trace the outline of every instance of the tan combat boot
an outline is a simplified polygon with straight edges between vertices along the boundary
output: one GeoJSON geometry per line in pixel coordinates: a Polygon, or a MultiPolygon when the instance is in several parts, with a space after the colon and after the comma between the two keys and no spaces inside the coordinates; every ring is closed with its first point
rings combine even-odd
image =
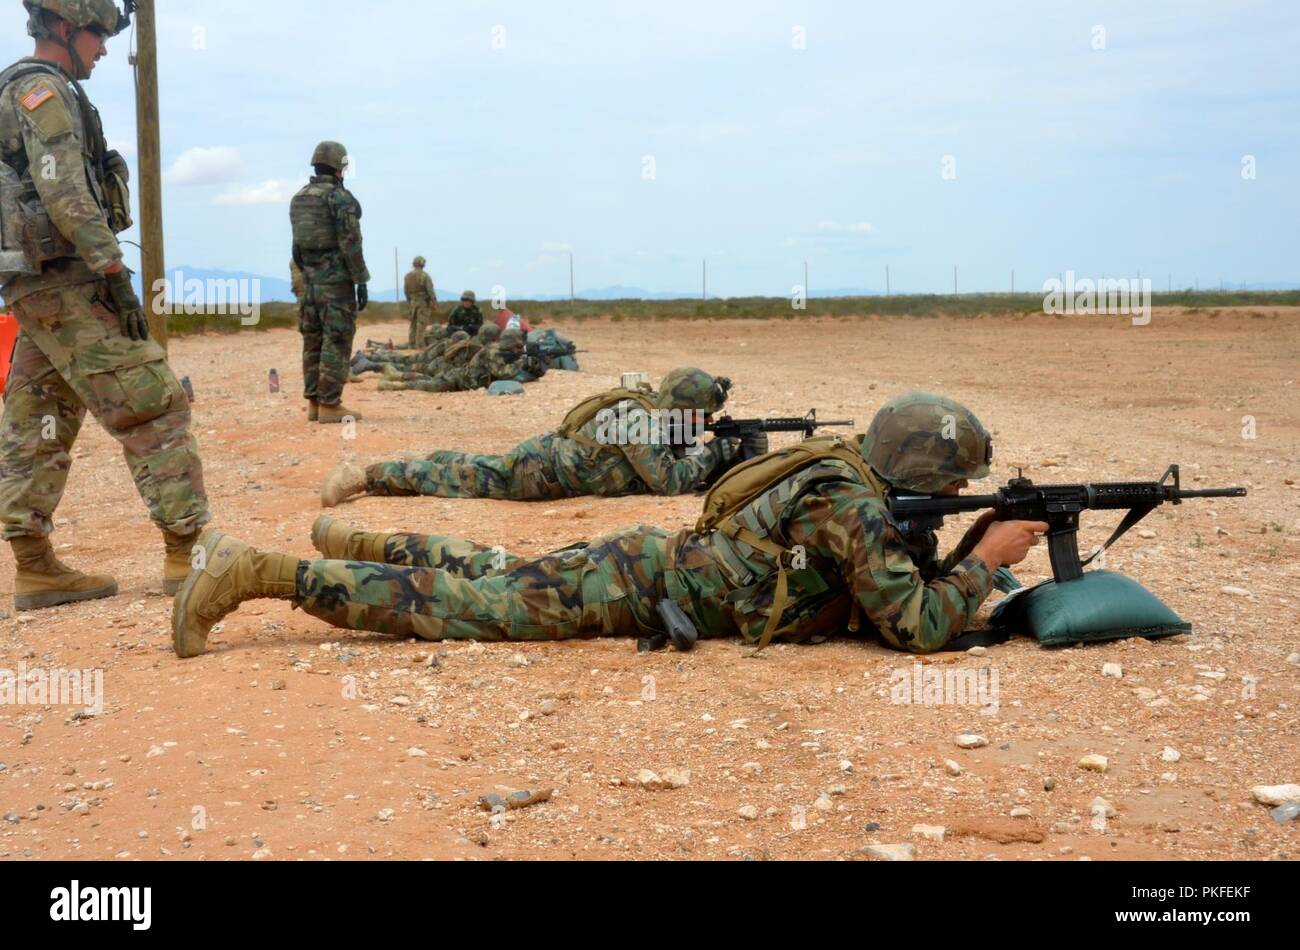
{"type": "Polygon", "coordinates": [[[164,531],[165,552],[163,590],[166,595],[174,596],[192,569],[192,551],[199,538],[199,533],[183,536],[164,531]]]}
{"type": "Polygon", "coordinates": [[[384,363],[381,373],[383,379],[391,381],[403,381],[405,377],[403,371],[399,370],[396,366],[390,363],[384,363]]]}
{"type": "Polygon", "coordinates": [[[374,563],[387,563],[385,552],[387,542],[393,535],[380,533],[365,532],[328,516],[320,516],[313,525],[311,536],[312,544],[326,559],[356,561],[374,563]]]}
{"type": "Polygon", "coordinates": [[[331,508],[356,495],[366,493],[367,487],[365,471],[352,463],[344,462],[335,467],[327,477],[322,487],[321,504],[323,508],[331,508]]]}
{"type": "Polygon", "coordinates": [[[307,417],[307,422],[318,422],[319,418],[319,404],[314,400],[309,400],[308,406],[307,417]]]}
{"type": "Polygon", "coordinates": [[[246,600],[261,598],[292,599],[297,592],[297,573],[301,560],[295,557],[259,551],[218,531],[207,531],[200,537],[198,546],[201,556],[196,558],[203,566],[192,571],[174,598],[172,625],[174,649],[179,658],[197,657],[203,653],[212,627],[246,600]]]}
{"type": "Polygon", "coordinates": [[[319,405],[318,421],[322,424],[335,424],[342,423],[346,418],[355,421],[360,421],[364,418],[361,413],[351,410],[341,404],[333,406],[319,405]]]}
{"type": "Polygon", "coordinates": [[[47,538],[22,537],[10,540],[16,563],[16,575],[14,593],[15,608],[19,611],[32,611],[65,604],[112,597],[118,593],[118,585],[113,577],[106,575],[86,575],[63,564],[57,559],[47,538]]]}
{"type": "Polygon", "coordinates": [[[387,379],[379,380],[378,387],[378,391],[406,391],[410,388],[407,382],[387,379]]]}

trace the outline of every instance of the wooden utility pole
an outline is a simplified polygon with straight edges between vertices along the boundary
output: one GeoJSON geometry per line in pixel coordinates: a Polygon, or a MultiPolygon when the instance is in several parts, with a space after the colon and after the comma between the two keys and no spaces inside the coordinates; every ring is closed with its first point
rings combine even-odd
{"type": "Polygon", "coordinates": [[[168,342],[166,310],[169,304],[156,289],[164,286],[161,282],[165,277],[163,214],[161,184],[161,157],[156,35],[154,0],[138,0],[135,17],[137,51],[131,62],[135,69],[140,222],[140,241],[142,252],[142,291],[152,337],[166,349],[168,342]]]}

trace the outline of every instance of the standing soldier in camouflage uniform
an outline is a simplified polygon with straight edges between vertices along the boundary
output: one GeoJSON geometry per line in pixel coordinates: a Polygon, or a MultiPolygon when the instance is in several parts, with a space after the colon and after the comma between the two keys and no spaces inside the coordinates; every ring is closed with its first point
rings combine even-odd
{"type": "Polygon", "coordinates": [[[450,314],[447,326],[453,332],[458,330],[466,332],[471,336],[475,336],[484,323],[484,317],[477,304],[475,291],[467,290],[462,295],[459,303],[450,314]]]}
{"type": "Polygon", "coordinates": [[[742,448],[739,440],[716,440],[700,445],[692,455],[684,444],[676,444],[654,419],[665,413],[708,415],[720,411],[727,400],[731,382],[696,369],[677,369],[665,376],[658,393],[617,390],[585,401],[569,413],[558,432],[531,439],[500,456],[438,451],[422,461],[381,463],[364,469],[344,462],[329,475],[322,491],[322,507],[332,507],[355,495],[427,495],[535,501],[586,495],[617,496],[636,494],[681,495],[693,491],[710,476],[741,459],[767,452],[767,436],[761,433],[742,448]]]}
{"type": "Polygon", "coordinates": [[[413,260],[413,269],[404,278],[404,290],[409,309],[410,325],[408,345],[413,348],[425,346],[425,333],[432,323],[436,298],[436,293],[432,277],[425,271],[426,263],[425,257],[419,256],[413,260]]]}
{"type": "MultiPolygon", "coordinates": [[[[666,600],[680,608],[704,638],[739,636],[761,646],[775,638],[800,643],[864,629],[879,634],[890,647],[922,654],[941,650],[967,627],[993,588],[994,571],[1022,562],[1048,525],[1038,522],[1000,522],[986,512],[945,559],[938,560],[936,536],[894,521],[886,504],[890,492],[958,494],[971,480],[988,476],[992,445],[989,435],[970,410],[941,396],[911,393],[884,406],[864,438],[815,440],[820,451],[742,501],[729,518],[704,531],[636,527],[554,554],[523,558],[454,538],[358,532],[326,516],[317,520],[311,539],[327,559],[310,561],[256,550],[216,531],[205,534],[206,568],[194,572],[176,598],[173,615],[174,648],[182,658],[203,652],[209,630],[246,599],[282,598],[337,627],[428,639],[541,640],[658,634],[665,628],[655,609],[666,600]]],[[[749,466],[785,466],[812,442],[750,462],[749,466]]]]}
{"type": "Polygon", "coordinates": [[[367,308],[369,275],[363,255],[360,221],[363,209],[341,181],[348,164],[347,151],[340,143],[326,141],[317,146],[311,160],[317,174],[291,200],[290,215],[293,232],[293,257],[303,272],[306,285],[299,318],[304,348],[304,392],[309,404],[308,420],[338,424],[346,418],[361,420],[361,414],[342,406],[342,394],[349,375],[349,365],[357,313],[367,308]]]}
{"type": "Polygon", "coordinates": [[[106,51],[105,41],[129,25],[112,0],[25,0],[36,53],[0,73],[0,285],[20,325],[0,428],[0,520],[16,559],[15,606],[23,611],[115,595],[118,586],[110,575],[84,575],[57,561],[48,540],[71,466],[71,450],[88,410],[123,447],[134,481],[165,541],[164,588],[172,594],[189,573],[191,549],[209,515],[197,445],[190,431],[190,405],[159,344],[149,338],[148,324],[115,235],[130,226],[127,164],[118,153],[107,149],[99,116],[80,86],[106,51]]]}

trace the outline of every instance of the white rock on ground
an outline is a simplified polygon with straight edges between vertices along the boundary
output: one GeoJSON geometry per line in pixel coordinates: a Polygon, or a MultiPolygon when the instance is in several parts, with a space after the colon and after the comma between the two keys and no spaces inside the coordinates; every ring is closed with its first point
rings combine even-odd
{"type": "Polygon", "coordinates": [[[922,824],[913,825],[912,834],[930,841],[938,843],[943,843],[946,832],[946,828],[942,826],[922,824]]]}
{"type": "Polygon", "coordinates": [[[1104,773],[1108,771],[1109,761],[1107,757],[1095,754],[1091,754],[1083,757],[1079,762],[1079,767],[1084,770],[1104,773]]]}
{"type": "Polygon", "coordinates": [[[971,734],[962,734],[957,737],[956,743],[959,748],[966,749],[973,749],[985,747],[989,745],[989,740],[983,736],[971,734]]]}
{"type": "Polygon", "coordinates": [[[1259,803],[1270,806],[1279,806],[1295,802],[1300,802],[1300,785],[1294,784],[1273,786],[1257,786],[1251,789],[1251,794],[1259,803]]]}
{"type": "Polygon", "coordinates": [[[886,861],[913,861],[916,854],[915,846],[908,844],[894,844],[890,845],[873,845],[864,847],[861,852],[867,859],[886,861]]]}

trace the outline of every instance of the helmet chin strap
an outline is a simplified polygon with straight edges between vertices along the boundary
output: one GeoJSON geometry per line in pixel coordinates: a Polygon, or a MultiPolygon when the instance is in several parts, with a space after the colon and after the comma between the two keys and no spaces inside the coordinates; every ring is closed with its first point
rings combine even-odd
{"type": "Polygon", "coordinates": [[[60,37],[57,32],[49,29],[45,30],[46,39],[64,48],[68,55],[69,60],[72,67],[74,80],[81,81],[89,78],[89,74],[75,48],[75,38],[81,32],[83,28],[73,27],[69,24],[71,31],[66,41],[60,37]]]}

